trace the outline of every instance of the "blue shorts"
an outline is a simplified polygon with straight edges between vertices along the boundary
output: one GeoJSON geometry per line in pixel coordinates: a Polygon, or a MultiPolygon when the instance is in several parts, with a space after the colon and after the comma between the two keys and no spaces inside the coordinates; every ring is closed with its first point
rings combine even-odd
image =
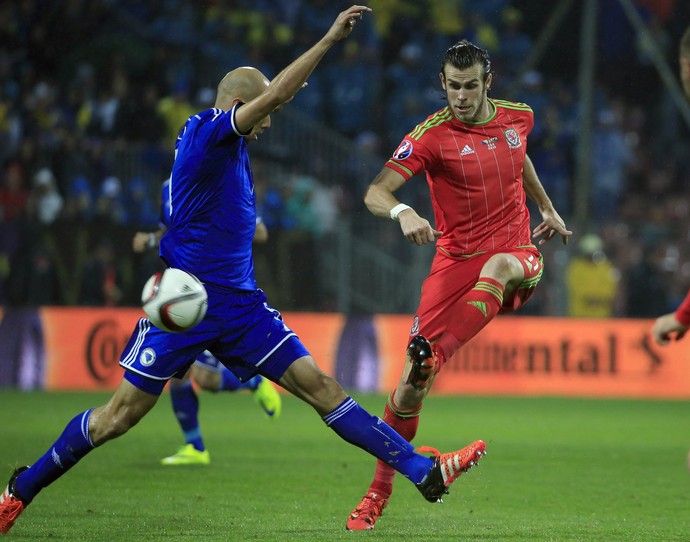
{"type": "Polygon", "coordinates": [[[153,326],[147,318],[140,319],[121,356],[120,365],[126,369],[125,378],[136,387],[146,392],[156,395],[160,394],[170,378],[183,376],[195,360],[206,350],[237,375],[240,380],[247,381],[258,373],[276,382],[294,361],[310,354],[293,331],[283,322],[281,314],[269,305],[263,291],[238,291],[205,284],[208,294],[208,311],[200,324],[183,333],[169,333],[153,326]]]}

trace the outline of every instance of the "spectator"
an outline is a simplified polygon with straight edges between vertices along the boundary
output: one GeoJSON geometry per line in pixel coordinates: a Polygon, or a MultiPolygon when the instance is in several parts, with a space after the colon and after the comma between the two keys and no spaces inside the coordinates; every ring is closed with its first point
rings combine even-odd
{"type": "Polygon", "coordinates": [[[141,142],[151,144],[161,143],[166,134],[166,121],[160,114],[157,108],[159,97],[158,89],[155,84],[149,83],[133,92],[128,92],[117,111],[115,122],[117,134],[126,142],[141,142]]]}
{"type": "Polygon", "coordinates": [[[112,242],[106,238],[99,240],[94,250],[93,255],[86,264],[83,271],[81,286],[80,304],[91,306],[113,306],[118,305],[123,296],[122,275],[116,263],[115,249],[112,242]]]}
{"type": "Polygon", "coordinates": [[[29,199],[28,206],[30,217],[36,220],[43,225],[49,225],[53,223],[60,217],[64,203],[63,198],[57,190],[56,181],[52,171],[47,168],[42,168],[34,175],[34,186],[29,199]]]}
{"type": "Polygon", "coordinates": [[[581,238],[578,248],[578,254],[570,262],[566,271],[569,305],[568,315],[573,317],[592,318],[609,318],[614,316],[614,311],[620,274],[618,270],[614,268],[604,252],[602,240],[596,234],[587,234],[581,238]]]}
{"type": "Polygon", "coordinates": [[[517,9],[513,7],[506,7],[501,14],[502,30],[500,34],[500,58],[504,69],[507,75],[516,75],[524,63],[532,49],[532,41],[530,37],[522,31],[523,14],[517,9]]]}
{"type": "Polygon", "coordinates": [[[7,288],[7,282],[10,277],[13,260],[18,252],[22,253],[26,247],[22,247],[21,236],[21,220],[24,216],[29,196],[28,192],[24,186],[24,180],[22,166],[17,162],[11,162],[6,165],[0,188],[0,305],[6,301],[8,292],[12,290],[11,286],[7,288]]]}
{"type": "Polygon", "coordinates": [[[174,143],[181,128],[192,114],[196,113],[196,109],[190,101],[190,91],[187,83],[180,81],[175,86],[173,93],[160,99],[157,105],[157,112],[164,119],[166,127],[166,138],[171,144],[174,143]]]}
{"type": "Polygon", "coordinates": [[[8,299],[13,305],[28,306],[45,306],[58,304],[62,302],[59,285],[58,276],[53,252],[43,240],[38,240],[28,250],[18,253],[12,263],[11,273],[9,279],[8,299]]]}
{"type": "Polygon", "coordinates": [[[652,245],[634,244],[630,248],[628,267],[625,271],[626,287],[625,293],[626,301],[626,316],[634,318],[653,318],[668,311],[668,302],[663,273],[658,263],[658,253],[652,245]]]}
{"type": "MultiPolygon", "coordinates": [[[[103,181],[101,185],[100,192],[97,202],[97,207],[96,216],[102,221],[114,224],[120,224],[126,222],[127,218],[126,208],[123,201],[122,188],[120,179],[114,176],[108,176],[103,181]]],[[[154,211],[153,216],[156,216],[154,211]]]]}
{"type": "Polygon", "coordinates": [[[374,99],[377,91],[375,82],[379,79],[377,66],[363,62],[358,52],[359,48],[356,41],[348,41],[344,46],[340,58],[326,70],[326,89],[330,90],[328,102],[338,106],[328,108],[331,114],[330,122],[336,130],[352,138],[371,122],[371,116],[375,110],[374,99]],[[347,84],[342,83],[347,80],[347,84]]]}
{"type": "Polygon", "coordinates": [[[133,177],[127,185],[125,204],[127,211],[127,222],[132,225],[144,227],[153,226],[157,224],[156,216],[158,207],[150,193],[149,186],[142,177],[133,177]]]}
{"type": "Polygon", "coordinates": [[[592,183],[590,200],[594,218],[601,222],[616,216],[623,193],[626,187],[627,174],[634,161],[634,156],[627,143],[621,128],[620,112],[608,108],[599,113],[597,126],[594,131],[593,142],[593,154],[592,183]]]}
{"type": "Polygon", "coordinates": [[[295,175],[290,182],[289,194],[285,201],[285,207],[286,217],[295,230],[305,231],[315,235],[320,232],[319,218],[314,209],[313,200],[316,183],[315,179],[306,175],[295,175]]]}
{"type": "Polygon", "coordinates": [[[24,184],[23,172],[20,164],[16,162],[10,162],[5,167],[5,172],[0,190],[0,222],[13,222],[20,218],[24,213],[29,197],[29,193],[24,184]]]}
{"type": "Polygon", "coordinates": [[[78,175],[72,182],[69,188],[65,205],[65,210],[64,215],[66,219],[72,220],[84,223],[89,222],[94,216],[95,198],[89,181],[84,175],[78,175]]]}

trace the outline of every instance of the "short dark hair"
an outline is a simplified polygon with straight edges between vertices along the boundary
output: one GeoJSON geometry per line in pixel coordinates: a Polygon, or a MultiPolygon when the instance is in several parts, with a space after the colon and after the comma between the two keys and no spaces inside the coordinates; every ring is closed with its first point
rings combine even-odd
{"type": "Polygon", "coordinates": [[[679,46],[680,57],[686,59],[690,60],[690,25],[684,33],[680,41],[680,48],[679,46]]]}
{"type": "Polygon", "coordinates": [[[455,67],[462,70],[467,69],[478,63],[482,65],[484,72],[484,82],[491,73],[491,62],[489,56],[488,51],[475,45],[467,40],[463,39],[447,49],[444,55],[441,68],[442,73],[446,64],[450,64],[455,67]]]}

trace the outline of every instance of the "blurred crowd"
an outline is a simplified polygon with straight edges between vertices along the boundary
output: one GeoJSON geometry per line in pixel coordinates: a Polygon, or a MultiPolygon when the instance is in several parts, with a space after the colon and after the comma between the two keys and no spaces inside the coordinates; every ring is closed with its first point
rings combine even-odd
{"type": "MultiPolygon", "coordinates": [[[[328,0],[58,0],[0,2],[0,273],[0,302],[40,304],[49,303],[119,304],[133,301],[114,286],[104,293],[104,283],[116,284],[118,247],[127,250],[119,227],[126,231],[157,227],[159,184],[168,176],[176,134],[189,115],[213,105],[216,84],[228,69],[242,65],[255,65],[270,78],[323,35],[335,17],[349,2],[328,0]],[[60,252],[77,249],[56,244],[45,228],[75,232],[86,223],[97,234],[83,239],[81,269],[101,266],[93,287],[81,280],[79,290],[68,296],[54,285],[59,280],[60,252]]],[[[357,178],[344,188],[297,167],[277,180],[255,170],[260,211],[270,231],[299,230],[317,237],[335,228],[338,214],[350,212],[362,189],[404,135],[428,115],[444,105],[437,76],[444,50],[464,37],[490,50],[495,76],[491,96],[528,103],[536,112],[529,152],[544,185],[561,214],[572,219],[578,187],[575,179],[577,142],[581,114],[578,83],[580,10],[572,9],[534,63],[526,65],[559,2],[546,3],[536,0],[369,0],[375,13],[356,26],[356,37],[333,49],[289,108],[347,138],[356,150],[356,165],[346,172],[357,178]]],[[[595,115],[589,186],[589,222],[585,234],[595,234],[618,277],[612,316],[655,316],[674,305],[690,283],[690,133],[656,71],[649,38],[634,31],[619,0],[599,0],[596,42],[595,115]]],[[[675,72],[677,63],[677,40],[690,19],[688,2],[669,0],[635,0],[635,6],[655,44],[675,72]]],[[[426,192],[421,188],[408,202],[423,207],[426,192]]],[[[543,302],[540,311],[553,311],[543,302]]]]}

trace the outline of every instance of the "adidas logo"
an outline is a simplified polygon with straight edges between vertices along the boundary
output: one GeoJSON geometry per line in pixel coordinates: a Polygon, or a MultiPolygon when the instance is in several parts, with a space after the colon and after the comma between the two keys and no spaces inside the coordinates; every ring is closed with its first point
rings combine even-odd
{"type": "Polygon", "coordinates": [[[474,154],[476,152],[470,146],[466,144],[462,150],[460,154],[461,156],[465,156],[470,154],[474,154]]]}

